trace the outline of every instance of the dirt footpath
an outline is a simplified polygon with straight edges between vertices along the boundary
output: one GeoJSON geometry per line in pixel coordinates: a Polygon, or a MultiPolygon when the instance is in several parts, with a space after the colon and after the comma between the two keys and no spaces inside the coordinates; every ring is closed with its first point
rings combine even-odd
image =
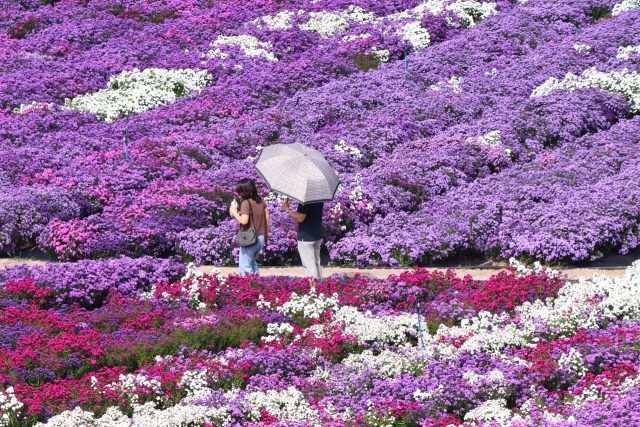
{"type": "MultiPolygon", "coordinates": [[[[329,267],[323,269],[323,276],[328,277],[334,274],[350,274],[359,273],[369,278],[385,278],[392,274],[398,275],[402,272],[409,269],[371,269],[343,268],[329,267]]],[[[560,270],[567,274],[569,280],[576,280],[580,277],[587,279],[591,279],[594,273],[603,274],[611,278],[618,277],[624,277],[625,269],[609,270],[593,269],[572,269],[560,270]]],[[[305,269],[302,267],[264,267],[260,269],[260,274],[264,276],[280,276],[305,277],[305,269]]],[[[472,269],[458,268],[454,270],[460,278],[470,274],[474,280],[488,280],[492,275],[497,274],[501,271],[508,271],[508,269],[472,269]]],[[[44,265],[46,262],[23,259],[6,259],[0,259],[0,269],[9,266],[24,264],[35,265],[35,264],[44,265]]],[[[239,273],[237,267],[222,267],[221,270],[224,276],[235,273],[239,273]]],[[[198,267],[198,271],[210,272],[213,267],[209,266],[198,267]]],[[[435,270],[445,272],[447,268],[428,268],[427,270],[433,271],[435,270]]]]}

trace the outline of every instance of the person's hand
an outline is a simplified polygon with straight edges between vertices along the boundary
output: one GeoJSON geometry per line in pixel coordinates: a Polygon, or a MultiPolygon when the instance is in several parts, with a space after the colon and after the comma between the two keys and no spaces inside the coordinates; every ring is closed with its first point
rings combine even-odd
{"type": "Polygon", "coordinates": [[[288,212],[290,210],[289,206],[288,199],[282,204],[281,209],[284,212],[288,212]]]}
{"type": "Polygon", "coordinates": [[[235,216],[236,215],[238,211],[236,207],[230,206],[229,213],[230,211],[231,216],[235,216]]]}
{"type": "Polygon", "coordinates": [[[267,234],[265,234],[264,239],[265,244],[268,243],[269,239],[269,235],[267,234]]]}

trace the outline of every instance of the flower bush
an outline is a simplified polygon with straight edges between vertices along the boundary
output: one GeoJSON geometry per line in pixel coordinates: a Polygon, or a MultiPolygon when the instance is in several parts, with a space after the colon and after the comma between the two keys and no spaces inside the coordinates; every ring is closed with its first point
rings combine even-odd
{"type": "Polygon", "coordinates": [[[199,425],[306,426],[325,425],[510,426],[596,426],[607,420],[624,420],[632,426],[640,387],[640,357],[636,347],[640,329],[640,261],[634,263],[620,280],[594,275],[593,279],[570,282],[537,264],[532,270],[512,258],[511,273],[499,273],[483,283],[445,273],[417,269],[381,280],[337,274],[323,281],[285,277],[223,276],[215,268],[209,275],[167,260],[146,258],[8,267],[0,277],[0,421],[7,427],[44,426],[199,425]]]}
{"type": "Polygon", "coordinates": [[[472,253],[498,258],[564,264],[597,259],[612,251],[624,253],[638,246],[638,58],[640,9],[636,0],[584,0],[560,3],[547,0],[444,0],[237,2],[129,0],[14,1],[0,10],[0,249],[4,253],[37,244],[58,261],[152,255],[166,258],[178,254],[199,264],[236,264],[238,249],[231,244],[235,226],[226,213],[238,178],[254,177],[272,209],[275,228],[261,263],[288,264],[296,261],[293,221],[277,213],[277,195],[270,193],[252,167],[261,148],[271,144],[301,142],[321,151],[343,180],[334,201],[326,205],[326,240],[334,264],[407,266],[472,253]]]}

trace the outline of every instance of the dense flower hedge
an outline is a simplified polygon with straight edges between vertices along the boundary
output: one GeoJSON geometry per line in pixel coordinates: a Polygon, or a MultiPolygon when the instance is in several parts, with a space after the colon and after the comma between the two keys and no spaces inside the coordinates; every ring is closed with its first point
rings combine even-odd
{"type": "MultiPolygon", "coordinates": [[[[610,251],[625,252],[638,245],[640,109],[640,8],[636,0],[525,1],[507,0],[352,0],[229,1],[193,0],[26,0],[0,5],[0,249],[5,253],[37,243],[57,260],[181,255],[198,263],[235,264],[239,252],[232,242],[235,226],[225,213],[238,177],[259,178],[251,166],[261,147],[275,143],[301,142],[321,150],[343,179],[335,201],[326,208],[327,241],[334,263],[364,265],[411,265],[476,251],[493,257],[565,263],[596,259],[610,251]]],[[[271,204],[274,230],[262,262],[285,265],[295,260],[294,223],[277,210],[277,196],[263,189],[271,204]]]]}
{"type": "Polygon", "coordinates": [[[0,272],[0,426],[105,427],[154,426],[158,427],[247,426],[385,426],[550,427],[616,425],[636,426],[640,392],[640,354],[637,349],[640,330],[640,260],[627,269],[624,279],[611,280],[603,276],[570,284],[550,271],[530,270],[516,263],[511,273],[500,273],[484,283],[458,277],[451,271],[443,273],[417,269],[381,280],[336,275],[322,282],[279,277],[261,278],[202,274],[189,266],[186,272],[174,261],[148,258],[12,267],[0,272]]]}

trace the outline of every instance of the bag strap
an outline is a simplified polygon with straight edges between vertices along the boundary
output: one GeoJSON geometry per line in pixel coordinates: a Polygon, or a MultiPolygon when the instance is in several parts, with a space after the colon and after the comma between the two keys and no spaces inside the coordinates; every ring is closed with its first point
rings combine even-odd
{"type": "Polygon", "coordinates": [[[255,221],[253,221],[253,213],[251,201],[251,199],[247,199],[248,204],[249,202],[250,212],[250,219],[248,224],[249,226],[249,228],[251,228],[251,224],[252,220],[254,223],[255,221]]]}

